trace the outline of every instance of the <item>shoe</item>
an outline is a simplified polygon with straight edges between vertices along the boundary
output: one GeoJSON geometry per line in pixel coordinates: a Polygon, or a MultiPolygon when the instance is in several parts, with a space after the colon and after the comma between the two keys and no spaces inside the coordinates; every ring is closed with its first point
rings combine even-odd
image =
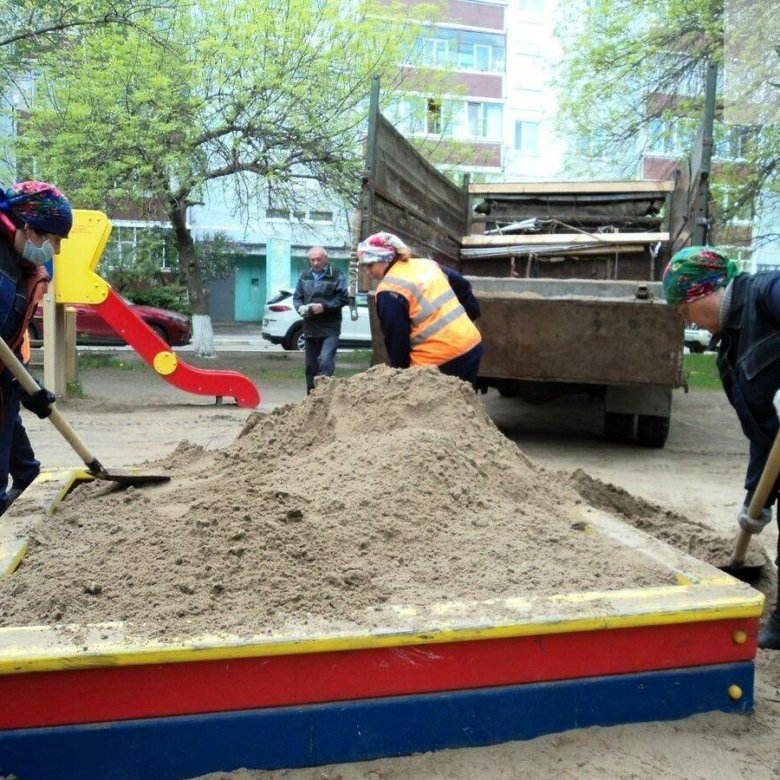
{"type": "Polygon", "coordinates": [[[780,612],[776,609],[770,616],[764,627],[760,630],[757,643],[759,648],[768,649],[780,650],[780,612]]]}

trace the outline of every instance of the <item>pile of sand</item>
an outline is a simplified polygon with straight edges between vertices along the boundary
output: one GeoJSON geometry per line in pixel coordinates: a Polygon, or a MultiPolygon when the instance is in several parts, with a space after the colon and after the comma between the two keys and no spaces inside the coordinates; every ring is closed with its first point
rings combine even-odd
{"type": "Polygon", "coordinates": [[[183,441],[168,459],[146,466],[150,472],[168,468],[173,478],[169,484],[122,490],[98,481],[78,489],[53,516],[33,532],[30,549],[19,570],[0,584],[0,626],[127,621],[138,631],[164,639],[223,630],[248,635],[310,621],[335,620],[366,624],[374,607],[390,604],[424,605],[433,602],[658,586],[672,581],[668,572],[642,557],[584,530],[582,487],[535,464],[499,432],[468,385],[432,370],[394,370],[380,365],[352,378],[326,380],[306,401],[265,414],[253,413],[233,445],[209,452],[183,441]]]}

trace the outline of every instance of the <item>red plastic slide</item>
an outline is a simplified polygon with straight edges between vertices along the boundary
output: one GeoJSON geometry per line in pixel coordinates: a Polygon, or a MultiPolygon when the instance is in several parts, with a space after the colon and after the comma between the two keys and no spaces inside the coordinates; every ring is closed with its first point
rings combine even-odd
{"type": "Polygon", "coordinates": [[[153,331],[110,287],[107,298],[101,303],[92,305],[108,324],[166,381],[183,390],[195,394],[234,398],[238,406],[245,408],[254,408],[260,404],[260,394],[255,384],[244,375],[234,371],[211,370],[201,369],[188,365],[172,352],[168,344],[153,331]]]}

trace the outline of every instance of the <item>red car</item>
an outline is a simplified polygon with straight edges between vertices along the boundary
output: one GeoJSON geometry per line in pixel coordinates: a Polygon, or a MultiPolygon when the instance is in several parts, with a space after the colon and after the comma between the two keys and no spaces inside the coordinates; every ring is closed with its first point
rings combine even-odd
{"type": "MultiPolygon", "coordinates": [[[[135,313],[139,315],[169,346],[183,346],[191,341],[191,326],[190,319],[181,313],[144,305],[138,305],[125,301],[135,313]]],[[[92,306],[78,304],[71,304],[77,313],[76,320],[77,343],[84,345],[122,345],[126,343],[97,312],[92,306]]],[[[27,330],[33,342],[42,340],[44,335],[43,324],[43,309],[39,304],[27,330]]]]}

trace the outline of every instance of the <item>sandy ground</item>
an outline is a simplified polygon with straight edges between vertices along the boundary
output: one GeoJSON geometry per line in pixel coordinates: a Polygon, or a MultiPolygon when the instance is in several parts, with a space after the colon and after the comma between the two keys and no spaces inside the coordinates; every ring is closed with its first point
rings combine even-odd
{"type": "MultiPolygon", "coordinates": [[[[362,763],[269,773],[245,770],[208,776],[247,780],[251,778],[455,778],[589,778],[605,774],[618,778],[780,778],[780,652],[758,651],[755,713],[749,717],[708,714],[676,722],[573,731],[525,742],[362,763]]],[[[535,408],[491,393],[481,399],[498,427],[529,456],[549,469],[582,469],[593,476],[729,534],[733,530],[735,513],[743,496],[742,485],[747,447],[734,415],[720,392],[676,392],[670,440],[662,451],[608,444],[600,436],[601,419],[598,407],[583,398],[535,408]]],[[[80,378],[88,397],[63,404],[60,408],[100,460],[110,467],[134,465],[168,454],[184,438],[208,448],[222,447],[233,441],[250,412],[177,391],[142,368],[132,371],[97,369],[83,371],[80,378]]],[[[79,460],[48,423],[26,419],[33,443],[45,466],[79,465],[79,460]]],[[[261,384],[261,411],[304,399],[302,364],[300,382],[261,384]]],[[[221,355],[216,365],[243,370],[250,374],[263,355],[221,355]]],[[[778,533],[774,526],[755,542],[773,551],[778,533]]]]}

